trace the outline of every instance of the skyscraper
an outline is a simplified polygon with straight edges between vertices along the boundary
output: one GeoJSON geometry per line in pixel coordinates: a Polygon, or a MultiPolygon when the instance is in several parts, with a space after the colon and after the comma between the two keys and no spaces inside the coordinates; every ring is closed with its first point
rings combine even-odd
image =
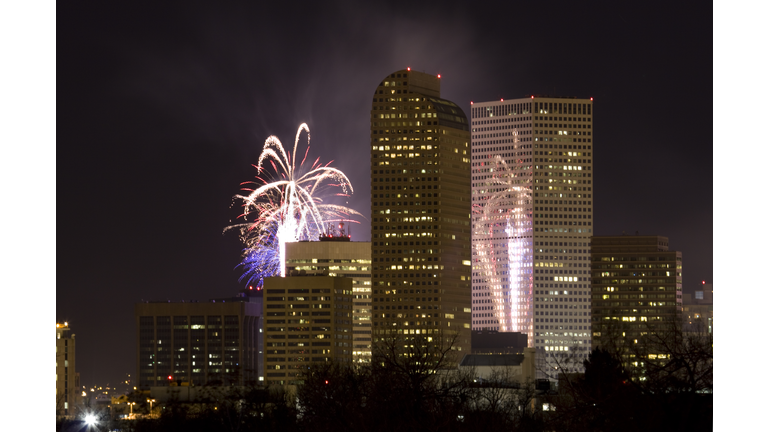
{"type": "Polygon", "coordinates": [[[285,265],[287,271],[297,271],[308,274],[326,274],[330,276],[348,277],[352,279],[353,303],[353,350],[352,354],[355,361],[369,362],[371,353],[371,242],[352,242],[349,237],[342,235],[322,236],[319,241],[304,241],[286,244],[286,261],[285,265]]]}
{"type": "Polygon", "coordinates": [[[592,233],[592,100],[532,96],[528,98],[472,103],[472,195],[473,263],[472,276],[473,328],[527,333],[529,347],[536,347],[539,376],[553,376],[563,367],[561,357],[584,358],[589,351],[590,340],[589,239],[592,233]]]}
{"type": "Polygon", "coordinates": [[[453,347],[461,354],[470,352],[471,287],[470,282],[470,206],[469,169],[470,135],[466,116],[458,105],[440,97],[440,77],[406,69],[395,72],[385,77],[374,91],[371,114],[372,254],[373,342],[398,335],[427,335],[426,339],[460,334],[453,347]]]}

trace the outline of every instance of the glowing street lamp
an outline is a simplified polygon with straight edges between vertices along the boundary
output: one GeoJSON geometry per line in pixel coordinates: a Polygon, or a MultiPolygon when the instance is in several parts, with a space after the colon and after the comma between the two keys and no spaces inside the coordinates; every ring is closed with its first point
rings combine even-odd
{"type": "Polygon", "coordinates": [[[152,404],[157,401],[154,399],[147,399],[147,400],[150,404],[150,417],[152,413],[152,404]]]}
{"type": "Polygon", "coordinates": [[[92,414],[87,414],[84,419],[87,426],[94,426],[97,422],[96,417],[92,414]]]}
{"type": "Polygon", "coordinates": [[[135,402],[131,402],[130,404],[129,402],[130,410],[130,415],[132,418],[133,414],[132,416],[132,409],[134,404],[135,406],[135,402]]]}

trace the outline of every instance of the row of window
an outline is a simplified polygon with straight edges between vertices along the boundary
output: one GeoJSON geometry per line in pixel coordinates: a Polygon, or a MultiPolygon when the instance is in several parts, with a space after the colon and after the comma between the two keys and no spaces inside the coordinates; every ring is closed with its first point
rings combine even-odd
{"type": "MultiPolygon", "coordinates": [[[[525,120],[524,118],[509,118],[504,120],[503,125],[497,126],[477,127],[472,129],[473,132],[480,132],[498,130],[505,130],[515,128],[528,128],[532,127],[532,123],[518,124],[513,125],[505,123],[512,123],[521,122],[525,120]]],[[[487,121],[473,121],[473,124],[491,124],[487,121]]]]}
{"type": "MultiPolygon", "coordinates": [[[[487,120],[474,120],[478,118],[487,118],[497,116],[507,116],[507,120],[513,118],[513,116],[529,114],[532,109],[532,104],[529,102],[516,102],[514,103],[499,104],[483,107],[472,107],[471,114],[473,121],[480,122],[496,122],[503,121],[503,119],[487,120]]],[[[530,121],[532,117],[526,116],[524,120],[530,121]]]]}

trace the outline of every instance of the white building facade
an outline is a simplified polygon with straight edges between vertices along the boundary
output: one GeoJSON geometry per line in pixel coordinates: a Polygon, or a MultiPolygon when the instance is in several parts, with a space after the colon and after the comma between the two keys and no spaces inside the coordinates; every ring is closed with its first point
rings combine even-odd
{"type": "Polygon", "coordinates": [[[592,100],[533,96],[520,99],[473,103],[471,111],[472,145],[472,328],[527,333],[529,347],[536,347],[537,376],[555,378],[560,371],[580,372],[591,347],[590,238],[593,234],[592,217],[592,100]]]}

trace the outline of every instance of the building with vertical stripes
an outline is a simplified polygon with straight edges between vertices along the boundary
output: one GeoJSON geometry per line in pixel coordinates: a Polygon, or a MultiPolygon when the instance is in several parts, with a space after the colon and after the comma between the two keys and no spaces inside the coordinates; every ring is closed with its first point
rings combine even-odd
{"type": "Polygon", "coordinates": [[[352,242],[348,236],[321,236],[320,241],[304,241],[286,244],[286,272],[300,272],[308,274],[325,274],[332,277],[336,276],[352,278],[353,306],[353,350],[352,354],[355,361],[369,363],[371,355],[371,242],[352,242]]]}
{"type": "Polygon", "coordinates": [[[528,347],[536,347],[539,377],[555,377],[561,370],[582,371],[581,361],[590,353],[590,238],[593,232],[592,215],[592,101],[588,99],[531,96],[519,99],[472,103],[471,114],[472,142],[471,158],[472,180],[472,329],[527,333],[528,347]]]}
{"type": "Polygon", "coordinates": [[[440,87],[441,77],[413,71],[409,68],[391,73],[383,78],[375,88],[371,109],[371,206],[373,343],[394,336],[425,340],[438,344],[458,335],[453,344],[457,363],[471,348],[470,270],[471,266],[470,197],[470,135],[467,117],[457,104],[441,97],[440,87]]]}
{"type": "Polygon", "coordinates": [[[302,383],[307,369],[312,363],[334,362],[338,364],[347,364],[353,362],[353,304],[352,279],[339,276],[335,277],[310,275],[295,272],[287,277],[272,277],[264,279],[264,298],[265,316],[264,339],[265,367],[265,385],[298,385],[302,383]]]}

